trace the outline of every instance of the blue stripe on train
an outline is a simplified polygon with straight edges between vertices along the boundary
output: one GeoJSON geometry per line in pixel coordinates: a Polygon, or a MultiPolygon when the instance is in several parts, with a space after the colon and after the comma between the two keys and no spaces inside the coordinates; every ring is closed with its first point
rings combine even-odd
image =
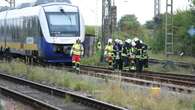
{"type": "Polygon", "coordinates": [[[44,60],[47,62],[56,63],[65,63],[72,62],[71,59],[72,61],[72,57],[70,55],[66,55],[62,53],[55,53],[53,50],[53,44],[47,42],[44,37],[41,37],[40,43],[41,57],[45,59],[44,60]]]}

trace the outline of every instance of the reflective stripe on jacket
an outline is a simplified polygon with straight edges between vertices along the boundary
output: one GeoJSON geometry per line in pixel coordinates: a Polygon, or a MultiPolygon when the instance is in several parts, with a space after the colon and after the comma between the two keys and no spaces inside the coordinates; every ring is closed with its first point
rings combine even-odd
{"type": "Polygon", "coordinates": [[[110,56],[111,55],[113,55],[113,45],[106,45],[105,49],[105,53],[110,56]]]}
{"type": "Polygon", "coordinates": [[[75,55],[82,55],[84,49],[83,48],[82,44],[75,43],[72,47],[72,54],[75,55]]]}

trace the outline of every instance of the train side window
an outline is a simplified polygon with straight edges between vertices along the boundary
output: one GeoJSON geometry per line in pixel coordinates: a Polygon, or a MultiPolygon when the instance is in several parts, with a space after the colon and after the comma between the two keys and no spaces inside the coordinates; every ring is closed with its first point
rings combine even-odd
{"type": "Polygon", "coordinates": [[[24,17],[23,21],[24,19],[23,24],[23,30],[24,36],[23,37],[27,35],[27,17],[24,17]]]}
{"type": "Polygon", "coordinates": [[[31,33],[30,26],[30,18],[28,16],[27,21],[27,35],[28,37],[31,33]]]}
{"type": "Polygon", "coordinates": [[[15,41],[15,30],[16,26],[15,22],[16,20],[15,19],[11,19],[11,26],[10,24],[11,28],[10,30],[11,32],[11,36],[13,41],[15,41]]]}
{"type": "Polygon", "coordinates": [[[18,37],[18,40],[21,35],[21,18],[18,18],[18,34],[17,39],[18,37]]]}
{"type": "Polygon", "coordinates": [[[20,32],[21,36],[19,37],[23,37],[24,33],[23,24],[23,19],[25,18],[21,17],[21,34],[20,32]]]}
{"type": "Polygon", "coordinates": [[[37,34],[38,36],[42,36],[42,32],[39,19],[38,18],[37,16],[36,20],[37,26],[36,30],[37,28],[37,34]]]}
{"type": "Polygon", "coordinates": [[[2,32],[2,23],[1,25],[2,21],[0,19],[0,38],[1,40],[2,32]]]}
{"type": "MultiPolygon", "coordinates": [[[[1,32],[2,31],[2,28],[1,28],[2,25],[1,24],[2,23],[2,20],[0,20],[0,35],[3,33],[1,32]]],[[[1,37],[1,36],[0,37],[1,37]]]]}
{"type": "Polygon", "coordinates": [[[7,27],[6,32],[6,36],[9,36],[10,30],[10,19],[8,19],[7,22],[7,27]]]}

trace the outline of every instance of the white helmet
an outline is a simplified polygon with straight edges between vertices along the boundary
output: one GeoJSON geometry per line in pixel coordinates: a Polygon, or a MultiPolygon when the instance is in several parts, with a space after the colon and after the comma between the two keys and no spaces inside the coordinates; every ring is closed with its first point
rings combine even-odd
{"type": "Polygon", "coordinates": [[[129,44],[131,43],[131,39],[127,39],[125,42],[129,44]]]}
{"type": "Polygon", "coordinates": [[[135,41],[132,41],[131,44],[132,46],[136,46],[136,45],[135,41]]]}
{"type": "Polygon", "coordinates": [[[143,42],[141,39],[140,41],[141,45],[143,42]]]}
{"type": "Polygon", "coordinates": [[[122,40],[117,41],[120,42],[118,43],[122,45],[123,43],[123,41],[122,40]]]}
{"type": "Polygon", "coordinates": [[[115,39],[115,42],[118,43],[119,43],[119,39],[115,39]]]}
{"type": "Polygon", "coordinates": [[[108,43],[112,43],[112,39],[108,39],[108,43]]]}
{"type": "Polygon", "coordinates": [[[133,41],[137,42],[139,40],[136,36],[133,40],[133,41]]]}
{"type": "Polygon", "coordinates": [[[78,39],[77,38],[76,43],[81,43],[81,41],[82,40],[78,39]]]}
{"type": "Polygon", "coordinates": [[[128,43],[128,39],[126,39],[125,42],[128,43]]]}

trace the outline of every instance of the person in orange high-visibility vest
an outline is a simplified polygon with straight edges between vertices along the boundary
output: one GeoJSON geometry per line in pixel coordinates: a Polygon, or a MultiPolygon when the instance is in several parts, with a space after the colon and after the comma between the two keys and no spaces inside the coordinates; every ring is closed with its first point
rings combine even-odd
{"type": "Polygon", "coordinates": [[[82,45],[80,40],[78,40],[80,39],[76,40],[76,42],[72,47],[70,54],[72,55],[72,58],[73,68],[77,70],[80,70],[80,60],[82,55],[83,57],[84,51],[83,45],[82,45]]]}

